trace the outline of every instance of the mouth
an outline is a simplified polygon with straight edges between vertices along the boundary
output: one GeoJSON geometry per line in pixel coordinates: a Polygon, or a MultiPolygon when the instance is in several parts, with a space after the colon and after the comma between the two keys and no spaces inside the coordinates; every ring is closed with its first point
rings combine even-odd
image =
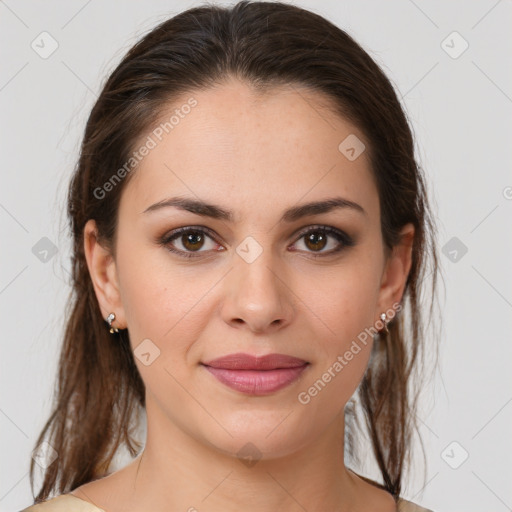
{"type": "Polygon", "coordinates": [[[296,381],[299,377],[310,364],[302,359],[282,354],[270,354],[260,357],[247,354],[237,353],[212,360],[201,364],[207,370],[220,382],[230,388],[246,394],[261,396],[280,390],[296,381]]]}

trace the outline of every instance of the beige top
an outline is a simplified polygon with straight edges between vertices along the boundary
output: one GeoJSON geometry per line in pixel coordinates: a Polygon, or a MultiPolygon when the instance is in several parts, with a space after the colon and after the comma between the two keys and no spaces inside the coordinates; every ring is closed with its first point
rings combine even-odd
{"type": "MultiPolygon", "coordinates": [[[[105,511],[71,494],[64,494],[38,504],[32,505],[19,512],[105,512],[105,511]]],[[[406,500],[399,499],[397,506],[397,512],[432,512],[431,510],[424,508],[406,500]]]]}

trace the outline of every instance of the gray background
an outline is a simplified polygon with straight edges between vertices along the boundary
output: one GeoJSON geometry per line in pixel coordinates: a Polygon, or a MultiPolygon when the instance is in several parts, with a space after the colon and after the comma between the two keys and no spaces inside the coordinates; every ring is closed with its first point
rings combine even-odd
{"type": "MultiPolygon", "coordinates": [[[[293,2],[322,14],[355,37],[384,68],[402,97],[417,136],[418,157],[428,176],[439,229],[439,243],[446,288],[441,313],[443,319],[440,366],[423,401],[419,418],[425,443],[428,467],[425,479],[419,470],[406,488],[406,497],[440,512],[512,509],[511,466],[512,387],[510,378],[512,311],[512,243],[510,223],[512,205],[511,144],[512,121],[511,0],[468,1],[374,0],[293,2]]],[[[32,504],[28,474],[32,446],[49,413],[67,292],[69,246],[63,204],[68,179],[75,162],[86,117],[108,72],[112,71],[125,51],[157,22],[201,2],[179,1],[112,2],[76,1],[17,2],[0,0],[0,54],[1,161],[0,220],[2,245],[0,270],[1,356],[0,438],[1,448],[0,511],[14,511],[32,504]],[[39,53],[51,50],[51,39],[39,35],[46,30],[59,45],[54,53],[43,59],[39,53]]]]}

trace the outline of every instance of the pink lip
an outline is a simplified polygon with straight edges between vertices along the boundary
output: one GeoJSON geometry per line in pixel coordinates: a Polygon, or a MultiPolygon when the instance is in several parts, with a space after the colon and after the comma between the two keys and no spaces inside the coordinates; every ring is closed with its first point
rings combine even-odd
{"type": "Polygon", "coordinates": [[[241,353],[237,353],[202,363],[208,371],[214,375],[219,381],[231,388],[244,393],[255,395],[262,395],[276,391],[285,387],[295,381],[310,363],[301,359],[281,354],[270,354],[261,357],[257,357],[241,353]]]}

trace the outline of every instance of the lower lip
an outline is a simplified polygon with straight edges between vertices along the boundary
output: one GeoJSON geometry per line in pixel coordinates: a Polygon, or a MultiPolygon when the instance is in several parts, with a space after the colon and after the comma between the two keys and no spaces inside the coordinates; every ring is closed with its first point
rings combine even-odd
{"type": "Polygon", "coordinates": [[[289,385],[297,379],[306,368],[308,364],[302,366],[292,368],[269,370],[233,370],[217,368],[204,365],[206,369],[216,377],[221,382],[227,386],[240,392],[252,395],[263,395],[277,391],[289,385]]]}

